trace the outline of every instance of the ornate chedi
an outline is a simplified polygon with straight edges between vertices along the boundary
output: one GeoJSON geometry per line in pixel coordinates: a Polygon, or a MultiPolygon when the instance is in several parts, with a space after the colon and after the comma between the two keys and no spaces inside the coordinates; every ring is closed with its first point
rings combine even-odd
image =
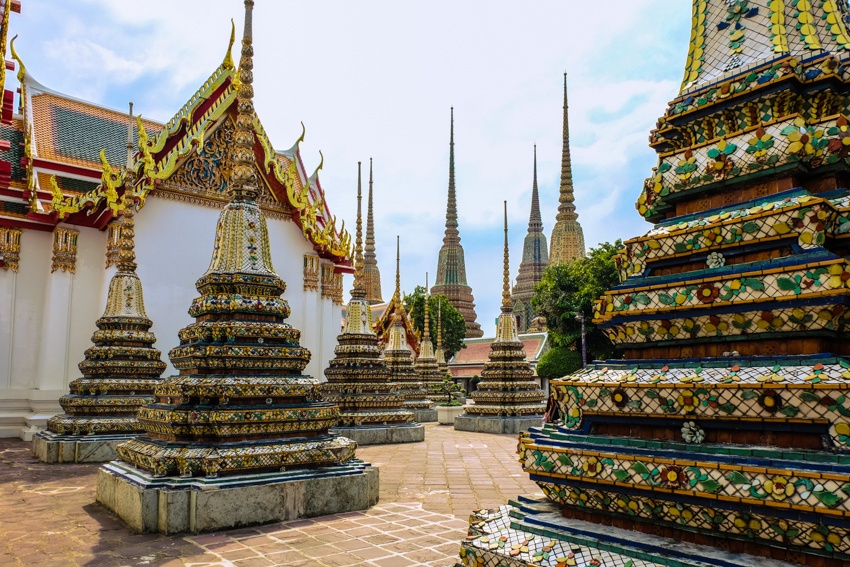
{"type": "Polygon", "coordinates": [[[509,262],[507,216],[507,207],[505,202],[504,225],[503,286],[501,312],[497,321],[496,335],[492,343],[488,361],[483,368],[478,388],[470,396],[474,403],[466,405],[464,413],[457,417],[454,424],[458,430],[494,433],[517,433],[540,423],[545,410],[544,393],[534,379],[534,374],[526,359],[523,343],[519,340],[516,321],[512,308],[509,280],[509,262]]]}
{"type": "Polygon", "coordinates": [[[550,240],[550,253],[549,260],[551,264],[559,264],[568,263],[585,255],[585,247],[583,231],[579,223],[574,202],[574,192],[569,141],[568,106],[566,72],[564,78],[563,133],[562,161],[559,203],[558,211],[550,240]]]}
{"type": "MultiPolygon", "coordinates": [[[[424,324],[422,340],[420,342],[419,353],[414,365],[422,382],[423,387],[429,392],[433,387],[442,383],[445,373],[440,370],[439,363],[431,339],[429,321],[429,301],[430,297],[426,290],[426,295],[424,305],[424,324]]],[[[425,289],[428,290],[428,279],[426,273],[426,284],[425,289]]]]}
{"type": "Polygon", "coordinates": [[[157,338],[150,331],[152,324],[145,311],[142,283],[136,273],[134,245],[134,218],[133,173],[131,169],[133,153],[132,103],[128,131],[126,184],[128,188],[123,197],[124,205],[117,256],[117,271],[110,281],[106,309],[96,323],[98,329],[92,336],[93,346],[85,351],[85,360],[79,364],[83,377],[70,382],[70,393],[59,400],[65,413],[48,419],[47,431],[40,432],[33,438],[33,454],[42,462],[105,462],[117,458],[116,446],[143,432],[135,416],[139,408],[152,402],[154,389],[166,367],[159,350],[152,347],[157,338]]]}
{"type": "Polygon", "coordinates": [[[372,312],[366,294],[364,260],[362,238],[360,164],[358,162],[358,207],[357,211],[354,284],[347,310],[343,331],[339,336],[334,358],[325,372],[328,382],[321,385],[320,390],[324,400],[339,405],[340,415],[333,432],[355,440],[359,445],[424,441],[424,426],[413,422],[413,412],[403,409],[404,395],[399,392],[397,384],[390,381],[390,372],[382,359],[378,339],[373,330],[372,312]]]}
{"type": "Polygon", "coordinates": [[[370,157],[370,166],[369,189],[367,213],[367,222],[365,246],[364,271],[364,284],[366,292],[366,298],[370,305],[383,303],[381,288],[381,284],[380,273],[376,257],[374,228],[373,205],[373,179],[372,160],[370,157]]]}
{"type": "Polygon", "coordinates": [[[318,381],[301,374],[311,354],[299,345],[300,332],[284,322],[291,310],[281,295],[286,286],[272,267],[266,220],[257,203],[258,188],[252,127],[253,105],[252,18],[253,0],[245,0],[245,25],[237,85],[236,126],[229,152],[228,202],[219,218],[211,264],[196,286],[201,296],[194,300],[189,312],[196,321],[180,331],[180,344],[168,354],[180,374],[167,379],[155,389],[155,402],[139,411],[138,419],[147,434],[118,447],[119,460],[101,469],[98,480],[98,500],[138,531],[194,532],[365,508],[377,501],[377,471],[354,459],[355,441],[327,432],[339,420],[339,407],[317,400],[318,381]]]}
{"type": "Polygon", "coordinates": [[[412,324],[407,314],[401,297],[400,284],[400,257],[398,237],[397,238],[397,251],[396,282],[395,291],[384,317],[391,316],[392,322],[388,329],[386,345],[384,347],[384,360],[390,371],[390,380],[396,384],[399,392],[403,393],[405,400],[403,408],[413,411],[416,422],[432,422],[437,420],[435,405],[428,397],[428,393],[420,375],[415,366],[415,352],[410,345],[410,340],[412,329],[412,324]],[[390,307],[394,308],[390,315],[390,307]]]}
{"type": "MultiPolygon", "coordinates": [[[[850,111],[850,36],[846,23],[846,4],[830,1],[765,2],[693,0],[693,30],[683,86],[649,138],[660,158],[637,203],[641,215],[657,224],[646,235],[627,241],[618,261],[623,282],[598,301],[594,320],[623,352],[625,359],[592,364],[575,374],[550,383],[563,415],[559,426],[533,429],[519,440],[522,465],[564,516],[614,526],[591,530],[601,536],[591,543],[572,520],[555,521],[547,536],[575,544],[584,559],[618,542],[617,550],[633,564],[768,565],[772,558],[809,566],[830,567],[850,564],[850,347],[847,338],[850,268],[846,238],[850,209],[847,116],[850,111]],[[689,543],[675,545],[657,535],[689,543]]],[[[552,506],[527,502],[519,505],[529,511],[519,530],[551,518],[552,506]]],[[[480,539],[469,548],[479,557],[480,539]]]]}
{"type": "Polygon", "coordinates": [[[476,321],[475,307],[471,287],[467,285],[464,255],[459,236],[455,185],[453,118],[453,107],[451,113],[449,177],[445,235],[438,259],[436,282],[430,293],[435,295],[441,294],[446,296],[450,302],[464,317],[466,324],[466,338],[475,338],[484,336],[480,326],[476,321]]]}
{"type": "Polygon", "coordinates": [[[527,234],[524,241],[522,260],[520,264],[516,284],[512,289],[513,311],[518,321],[518,332],[522,333],[528,330],[535,317],[531,304],[535,287],[541,280],[549,262],[546,237],[543,231],[542,218],[540,212],[537,179],[537,157],[535,144],[534,149],[534,168],[532,192],[532,202],[527,234]]]}

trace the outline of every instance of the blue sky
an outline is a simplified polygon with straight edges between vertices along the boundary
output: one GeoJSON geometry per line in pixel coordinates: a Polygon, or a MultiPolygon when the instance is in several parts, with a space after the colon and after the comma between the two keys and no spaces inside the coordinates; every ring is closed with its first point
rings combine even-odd
{"type": "MultiPolygon", "coordinates": [[[[392,1],[388,0],[289,2],[258,0],[255,9],[255,103],[262,122],[278,150],[290,147],[306,124],[302,155],[310,171],[326,156],[321,178],[332,210],[352,228],[355,214],[356,163],[374,157],[377,252],[387,300],[392,293],[396,233],[402,236],[401,284],[409,292],[430,273],[432,282],[443,233],[448,173],[449,107],[455,106],[456,170],[460,232],[480,324],[489,335],[494,332],[501,294],[502,200],[508,200],[512,279],[516,277],[530,208],[533,144],[538,144],[538,177],[544,229],[549,237],[557,209],[561,148],[562,73],[569,73],[570,126],[576,203],[587,245],[640,235],[649,228],[633,208],[643,182],[656,160],[646,140],[667,102],[677,94],[687,50],[691,10],[689,3],[675,0],[618,0],[606,4],[542,0],[526,3],[474,0],[392,1]]],[[[237,58],[243,8],[238,0],[125,1],[103,0],[25,0],[20,15],[12,15],[12,34],[20,34],[16,47],[32,76],[50,88],[120,110],[130,101],[148,118],[165,121],[181,107],[223,58],[233,17],[237,25],[237,58]]]]}

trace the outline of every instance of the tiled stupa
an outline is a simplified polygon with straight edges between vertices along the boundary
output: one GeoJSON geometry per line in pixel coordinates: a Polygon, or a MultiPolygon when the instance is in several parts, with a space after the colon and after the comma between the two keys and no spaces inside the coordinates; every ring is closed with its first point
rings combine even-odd
{"type": "Polygon", "coordinates": [[[441,384],[446,374],[440,370],[439,364],[431,338],[430,332],[429,315],[429,308],[430,298],[427,292],[428,286],[426,273],[426,295],[424,305],[424,321],[423,334],[420,343],[419,353],[415,361],[414,365],[421,379],[423,387],[429,394],[434,386],[441,384]]]}
{"type": "MultiPolygon", "coordinates": [[[[390,371],[390,380],[396,384],[399,392],[403,394],[405,399],[403,407],[413,412],[415,421],[422,423],[427,422],[433,422],[437,420],[437,413],[434,402],[428,398],[428,392],[415,365],[415,353],[411,348],[409,342],[409,330],[410,322],[401,298],[400,283],[400,258],[399,247],[397,240],[396,288],[389,306],[395,306],[392,316],[392,322],[389,328],[387,342],[384,348],[384,360],[390,371]]],[[[389,307],[385,315],[389,314],[389,307]]]]}
{"type": "Polygon", "coordinates": [[[565,73],[564,78],[563,128],[562,162],[559,193],[559,205],[555,224],[552,229],[549,260],[552,265],[569,263],[578,258],[585,257],[585,247],[583,231],[576,212],[570,149],[568,110],[567,82],[565,73]]]}
{"type": "Polygon", "coordinates": [[[496,335],[492,343],[488,361],[481,373],[481,379],[476,390],[469,395],[474,402],[465,406],[464,413],[456,418],[454,424],[456,430],[477,431],[491,433],[518,433],[540,423],[545,410],[544,393],[534,378],[534,373],[526,359],[523,343],[518,338],[517,323],[512,308],[509,280],[509,265],[507,211],[505,203],[503,271],[503,286],[501,312],[497,321],[496,335]]]}
{"type": "Polygon", "coordinates": [[[531,207],[527,234],[524,240],[523,252],[516,283],[512,290],[513,310],[518,319],[518,332],[522,333],[528,330],[536,316],[531,304],[535,287],[542,279],[549,262],[549,258],[546,237],[543,231],[542,217],[540,211],[537,178],[537,153],[535,144],[534,149],[534,166],[531,207]]]}
{"type": "MultiPolygon", "coordinates": [[[[141,280],[137,277],[134,247],[134,198],[128,190],[122,201],[123,215],[119,231],[117,271],[110,281],[105,311],[96,323],[97,329],[92,336],[93,346],[85,351],[85,360],[78,364],[83,376],[69,383],[70,393],[59,399],[64,413],[48,419],[47,429],[33,437],[33,454],[42,462],[106,462],[117,458],[116,445],[143,433],[135,414],[139,408],[152,402],[154,389],[167,365],[161,360],[161,352],[153,347],[157,337],[149,331],[153,324],[146,314],[141,280]]],[[[123,175],[127,187],[132,187],[134,176],[131,166],[133,153],[132,134],[132,108],[131,104],[127,152],[127,167],[123,175]]]]}
{"type": "Polygon", "coordinates": [[[231,161],[227,189],[230,200],[219,217],[210,267],[196,283],[199,294],[188,312],[196,321],[180,331],[180,344],[168,354],[180,374],[166,379],[155,390],[155,402],[139,411],[138,419],[147,434],[118,447],[119,460],[99,470],[97,500],[138,531],[195,532],[366,508],[377,501],[377,470],[353,458],[356,442],[327,432],[340,419],[337,405],[317,401],[318,380],[301,374],[311,354],[299,345],[300,332],[285,322],[291,309],[281,296],[287,286],[273,269],[266,220],[256,200],[259,190],[255,164],[253,125],[252,0],[245,0],[246,15],[238,80],[234,86],[237,93],[236,129],[229,157],[231,161]]]}
{"type": "Polygon", "coordinates": [[[777,559],[808,566],[831,567],[850,565],[850,343],[847,339],[850,268],[846,238],[850,224],[850,132],[850,34],[847,27],[847,4],[832,1],[750,2],[743,0],[692,0],[693,24],[683,85],[649,138],[659,160],[638,201],[639,212],[655,225],[646,235],[627,241],[618,259],[622,282],[598,301],[594,320],[621,350],[625,359],[594,363],[575,374],[550,382],[564,417],[559,425],[533,429],[519,440],[523,469],[538,483],[553,504],[523,502],[519,506],[538,518],[525,518],[525,526],[547,524],[547,538],[575,543],[583,559],[613,546],[637,566],[649,549],[662,551],[661,565],[765,565],[777,559]],[[739,558],[722,557],[695,544],[737,553],[739,558]]]}
{"type": "Polygon", "coordinates": [[[443,347],[443,337],[442,326],[441,307],[442,303],[438,301],[437,339],[436,346],[434,355],[437,361],[438,368],[441,374],[441,377],[445,377],[448,371],[448,364],[445,355],[445,351],[443,347]]]}
{"type": "Polygon", "coordinates": [[[324,373],[328,381],[320,386],[323,399],[339,406],[340,410],[339,418],[332,431],[356,441],[358,445],[424,441],[424,426],[413,421],[413,413],[402,407],[405,400],[397,385],[390,381],[390,372],[382,358],[377,336],[373,330],[373,319],[364,284],[364,261],[362,243],[360,167],[358,162],[358,203],[356,227],[355,268],[354,283],[347,309],[343,331],[339,336],[334,358],[324,373]]]}
{"type": "Polygon", "coordinates": [[[466,338],[474,338],[484,336],[478,321],[471,287],[467,284],[464,253],[458,228],[458,219],[455,178],[453,111],[452,107],[451,114],[449,170],[449,176],[445,231],[443,245],[440,250],[435,284],[431,291],[433,295],[441,294],[446,296],[451,304],[461,313],[466,323],[466,338]]]}

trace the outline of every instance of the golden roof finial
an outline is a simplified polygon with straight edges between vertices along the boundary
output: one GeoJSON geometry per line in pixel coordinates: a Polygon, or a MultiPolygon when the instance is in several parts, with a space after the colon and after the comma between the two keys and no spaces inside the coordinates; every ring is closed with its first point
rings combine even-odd
{"type": "Polygon", "coordinates": [[[512,306],[510,289],[509,260],[508,235],[507,210],[507,202],[504,200],[504,239],[503,268],[503,281],[502,304],[502,313],[510,313],[512,310],[512,306]]]}
{"type": "Polygon", "coordinates": [[[222,67],[229,70],[234,68],[234,63],[232,57],[232,48],[235,42],[235,23],[233,19],[231,19],[231,23],[232,27],[228,47],[224,58],[222,63],[222,67]]]}
{"type": "Polygon", "coordinates": [[[252,12],[255,0],[244,0],[245,16],[241,55],[238,74],[237,110],[236,129],[231,150],[231,158],[233,165],[228,186],[230,198],[242,201],[254,201],[260,193],[256,171],[256,157],[254,151],[254,143],[253,122],[254,118],[253,85],[252,12]]]}
{"type": "Polygon", "coordinates": [[[362,241],[362,217],[361,210],[362,192],[361,169],[361,162],[358,162],[357,210],[356,226],[355,261],[354,285],[351,294],[352,299],[361,299],[365,297],[365,288],[363,278],[364,263],[362,241]]]}

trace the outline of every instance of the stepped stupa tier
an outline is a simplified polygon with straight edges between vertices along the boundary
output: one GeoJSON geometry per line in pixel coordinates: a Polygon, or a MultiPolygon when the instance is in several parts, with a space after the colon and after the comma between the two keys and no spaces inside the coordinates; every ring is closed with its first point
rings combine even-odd
{"type": "Polygon", "coordinates": [[[545,407],[543,403],[545,395],[534,378],[534,373],[526,359],[523,343],[519,340],[516,319],[512,309],[509,281],[509,258],[507,232],[507,208],[505,202],[504,247],[503,260],[504,264],[503,285],[501,312],[497,321],[496,335],[491,347],[489,359],[481,373],[481,379],[476,390],[470,394],[473,403],[465,406],[464,413],[455,419],[455,428],[459,430],[495,433],[518,433],[540,423],[545,407]]]}
{"type": "Polygon", "coordinates": [[[405,310],[400,291],[400,263],[399,240],[397,236],[396,288],[390,304],[384,314],[385,318],[391,315],[392,321],[386,334],[387,341],[384,347],[384,360],[390,372],[390,380],[397,385],[398,390],[404,397],[404,408],[413,412],[415,421],[422,423],[437,421],[437,414],[434,402],[428,398],[428,391],[415,365],[416,352],[411,348],[412,323],[405,310]]]}
{"type": "Polygon", "coordinates": [[[380,273],[376,257],[373,208],[373,179],[372,160],[370,157],[370,170],[367,218],[367,224],[365,246],[364,271],[364,284],[366,291],[366,298],[370,305],[383,303],[381,288],[381,282],[380,273]]]}
{"type": "MultiPolygon", "coordinates": [[[[671,549],[650,534],[818,567],[850,565],[850,406],[846,395],[850,382],[850,348],[847,335],[850,271],[845,227],[850,226],[850,137],[847,117],[850,112],[850,43],[844,2],[766,2],[693,0],[693,28],[684,84],[649,138],[659,161],[638,202],[639,213],[655,224],[647,234],[627,241],[617,260],[622,282],[596,303],[594,321],[621,350],[624,357],[594,364],[550,384],[562,415],[559,425],[534,428],[520,439],[520,457],[524,467],[563,516],[647,533],[634,538],[655,549],[671,549]]],[[[717,565],[726,564],[696,549],[686,559],[717,565]]],[[[597,529],[600,547],[623,535],[597,529]]],[[[559,527],[566,538],[574,531],[565,520],[559,527]]],[[[740,564],[755,564],[764,559],[743,557],[740,564]]]]}
{"type": "MultiPolygon", "coordinates": [[[[440,368],[433,344],[431,340],[429,320],[429,296],[426,291],[424,307],[424,326],[422,339],[420,342],[419,354],[415,362],[415,367],[420,377],[424,389],[429,393],[433,387],[442,384],[445,374],[440,368]]],[[[427,273],[425,290],[428,290],[427,273]]]]}
{"type": "MultiPolygon", "coordinates": [[[[143,432],[136,418],[137,409],[153,401],[154,389],[167,365],[161,359],[161,352],[153,347],[157,337],[149,331],[153,324],[146,314],[141,281],[136,273],[134,245],[134,199],[130,190],[123,197],[123,213],[118,242],[117,271],[110,281],[106,309],[96,323],[97,328],[92,337],[93,346],[86,350],[85,359],[79,365],[83,377],[70,382],[70,394],[59,399],[65,413],[48,419],[48,430],[35,435],[33,442],[33,454],[43,462],[106,462],[116,458],[116,446],[143,432]]],[[[132,104],[128,131],[128,168],[124,176],[128,186],[132,186],[132,172],[129,166],[133,154],[132,135],[132,104]]]]}
{"type": "Polygon", "coordinates": [[[336,404],[340,409],[340,416],[332,431],[355,440],[359,445],[370,444],[424,441],[424,426],[414,422],[413,412],[403,409],[405,399],[397,384],[390,381],[390,372],[382,358],[377,336],[373,331],[373,319],[364,284],[364,258],[362,246],[360,167],[358,162],[358,208],[357,213],[354,285],[347,308],[343,332],[339,336],[334,358],[324,373],[328,381],[319,387],[324,401],[336,404]]]}
{"type": "Polygon", "coordinates": [[[451,304],[461,313],[466,323],[466,338],[472,338],[483,337],[483,332],[476,320],[475,306],[471,288],[467,283],[466,276],[464,253],[459,237],[455,181],[454,142],[453,129],[453,107],[451,113],[449,178],[446,220],[446,228],[442,246],[439,253],[436,282],[430,293],[434,295],[441,294],[446,296],[451,304]]]}
{"type": "Polygon", "coordinates": [[[227,189],[230,200],[219,216],[210,266],[196,284],[199,294],[188,311],[195,321],[180,331],[180,345],[170,351],[170,359],[181,375],[168,378],[155,389],[155,402],[139,411],[138,419],[147,434],[118,447],[119,461],[100,470],[97,499],[139,531],[203,531],[366,507],[377,500],[377,471],[354,459],[355,441],[328,433],[339,419],[339,408],[331,403],[317,401],[318,380],[301,374],[311,354],[299,345],[300,332],[285,322],[291,311],[282,296],[287,286],[273,269],[266,220],[256,200],[259,191],[254,152],[252,66],[252,0],[245,0],[246,14],[239,72],[234,84],[237,94],[235,130],[228,157],[231,161],[227,189]],[[270,499],[289,504],[258,508],[255,502],[270,499]],[[139,507],[131,503],[150,498],[159,505],[139,507]],[[332,489],[339,499],[332,502],[320,495],[332,489]],[[189,499],[189,492],[209,493],[204,498],[189,499]],[[173,482],[178,476],[182,479],[178,488],[173,482]]]}
{"type": "Polygon", "coordinates": [[[559,195],[559,206],[550,241],[550,251],[549,260],[551,264],[565,264],[585,256],[585,247],[583,231],[578,221],[578,216],[576,212],[570,150],[566,72],[564,78],[563,131],[562,162],[559,195]]]}
{"type": "Polygon", "coordinates": [[[537,155],[535,144],[534,151],[534,169],[532,191],[532,202],[527,234],[524,241],[522,260],[520,265],[516,283],[512,290],[513,310],[518,319],[518,329],[520,333],[527,331],[535,317],[531,304],[535,286],[541,281],[549,262],[546,237],[543,231],[543,225],[540,211],[537,180],[537,155]]]}

